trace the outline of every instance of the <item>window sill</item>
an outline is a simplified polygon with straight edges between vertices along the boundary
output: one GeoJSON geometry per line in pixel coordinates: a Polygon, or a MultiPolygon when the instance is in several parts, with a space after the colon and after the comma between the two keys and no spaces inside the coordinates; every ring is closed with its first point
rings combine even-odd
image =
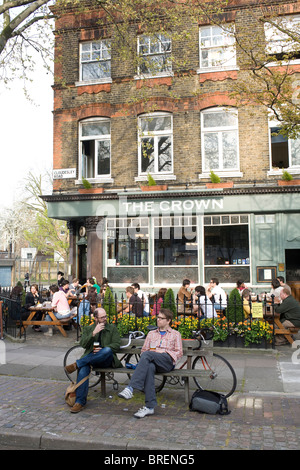
{"type": "Polygon", "coordinates": [[[74,82],[76,87],[92,85],[107,84],[112,83],[112,79],[110,78],[104,78],[106,79],[90,80],[74,82]]]}
{"type": "Polygon", "coordinates": [[[225,67],[220,66],[216,67],[200,68],[199,68],[196,70],[197,74],[202,74],[216,72],[221,72],[234,71],[238,71],[239,69],[239,67],[235,66],[229,66],[225,67]]]}
{"type": "MultiPolygon", "coordinates": [[[[114,183],[114,179],[108,176],[109,177],[97,178],[87,178],[87,181],[92,184],[112,183],[114,183]]],[[[75,181],[75,184],[78,185],[80,184],[81,185],[83,184],[82,180],[79,180],[79,179],[75,181]]]]}
{"type": "Polygon", "coordinates": [[[300,167],[292,168],[294,167],[288,167],[290,168],[278,169],[272,169],[267,172],[267,176],[276,176],[281,177],[283,172],[283,171],[287,171],[289,173],[293,175],[297,175],[300,174],[300,167]]]}
{"type": "MultiPolygon", "coordinates": [[[[243,177],[243,173],[239,171],[235,170],[237,171],[232,170],[232,171],[225,172],[223,171],[215,171],[213,172],[221,178],[228,178],[239,177],[239,178],[243,177]]],[[[208,172],[204,172],[198,175],[199,180],[200,179],[205,179],[210,178],[210,173],[208,172]]]]}
{"type": "Polygon", "coordinates": [[[134,76],[134,80],[143,80],[159,78],[166,77],[173,77],[174,75],[174,73],[172,72],[161,72],[163,73],[158,73],[154,75],[151,74],[137,75],[134,76]]]}
{"type": "MultiPolygon", "coordinates": [[[[157,181],[167,181],[176,180],[176,175],[171,174],[167,175],[153,174],[151,172],[151,176],[157,181]]],[[[142,176],[135,177],[135,182],[143,182],[148,180],[147,175],[140,175],[142,176]]]]}

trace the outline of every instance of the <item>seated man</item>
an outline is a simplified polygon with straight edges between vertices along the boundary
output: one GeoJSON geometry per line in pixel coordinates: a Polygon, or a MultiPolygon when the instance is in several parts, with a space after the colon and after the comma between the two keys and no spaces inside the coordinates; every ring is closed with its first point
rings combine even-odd
{"type": "Polygon", "coordinates": [[[207,291],[207,295],[211,300],[212,302],[214,299],[214,308],[217,310],[225,310],[227,306],[227,295],[225,291],[219,286],[219,280],[216,278],[211,278],[207,291]]]}
{"type": "MultiPolygon", "coordinates": [[[[289,286],[285,285],[280,292],[280,297],[282,301],[279,305],[275,306],[275,314],[280,314],[280,321],[284,328],[295,327],[300,327],[300,305],[298,301],[291,295],[291,290],[289,286]]],[[[275,335],[275,345],[282,345],[288,342],[283,335],[275,335]]]]}
{"type": "Polygon", "coordinates": [[[140,360],[132,376],[129,385],[117,395],[122,398],[129,399],[133,398],[133,389],[135,388],[145,392],[145,406],[133,415],[137,418],[142,418],[148,415],[154,414],[154,408],[157,404],[155,390],[155,383],[154,376],[156,371],[161,372],[167,372],[173,369],[178,359],[182,357],[183,353],[182,348],[182,340],[179,332],[171,328],[173,314],[169,309],[161,308],[157,318],[158,328],[149,332],[142,347],[140,360]]]}
{"type": "MultiPolygon", "coordinates": [[[[55,317],[59,320],[61,320],[74,317],[77,313],[77,307],[75,307],[71,310],[67,299],[66,294],[63,290],[59,290],[59,286],[55,285],[50,286],[50,291],[53,295],[52,302],[52,307],[56,307],[56,311],[54,313],[55,317]]],[[[47,332],[44,333],[44,335],[53,336],[53,327],[50,326],[47,332]]],[[[48,321],[52,321],[51,317],[47,314],[45,318],[48,321]]]]}
{"type": "MultiPolygon", "coordinates": [[[[104,368],[109,367],[123,367],[116,354],[120,347],[120,336],[116,327],[112,324],[107,323],[106,311],[102,308],[96,308],[94,314],[95,322],[91,325],[85,327],[79,345],[86,349],[83,356],[74,363],[65,367],[68,373],[78,370],[77,383],[81,381],[85,377],[89,375],[91,366],[104,368]],[[98,342],[100,346],[94,350],[94,342],[98,342]]],[[[74,406],[70,409],[71,413],[79,413],[86,404],[88,392],[88,379],[85,382],[76,389],[76,400],[74,406]]]]}
{"type": "Polygon", "coordinates": [[[141,298],[136,294],[134,293],[134,289],[132,286],[128,286],[125,291],[127,299],[127,307],[123,310],[123,306],[121,311],[126,314],[127,313],[135,315],[137,317],[142,317],[143,315],[143,302],[141,298]]]}

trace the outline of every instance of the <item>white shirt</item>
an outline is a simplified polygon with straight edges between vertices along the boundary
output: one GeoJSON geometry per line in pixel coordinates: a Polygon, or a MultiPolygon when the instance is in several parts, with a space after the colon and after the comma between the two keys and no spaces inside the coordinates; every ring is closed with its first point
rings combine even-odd
{"type": "Polygon", "coordinates": [[[209,298],[204,296],[200,296],[199,301],[201,309],[206,318],[213,318],[213,317],[217,318],[217,314],[210,299],[209,298]]]}
{"type": "Polygon", "coordinates": [[[147,294],[145,294],[142,290],[138,290],[137,295],[143,300],[144,304],[143,310],[147,313],[151,312],[150,311],[149,300],[147,294]]]}
{"type": "Polygon", "coordinates": [[[225,291],[218,285],[216,285],[211,291],[212,294],[214,295],[215,303],[220,303],[220,295],[221,297],[221,302],[222,306],[227,306],[227,296],[225,291]]]}

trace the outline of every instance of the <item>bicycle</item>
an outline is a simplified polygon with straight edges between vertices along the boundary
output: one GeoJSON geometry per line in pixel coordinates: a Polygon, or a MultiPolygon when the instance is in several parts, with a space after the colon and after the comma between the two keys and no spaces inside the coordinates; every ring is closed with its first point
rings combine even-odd
{"type": "MultiPolygon", "coordinates": [[[[63,362],[64,369],[67,376],[70,381],[73,381],[71,375],[66,371],[65,366],[73,363],[77,360],[81,358],[84,353],[85,349],[79,345],[75,345],[67,351],[64,357],[63,362]]],[[[130,364],[134,366],[137,364],[140,356],[140,354],[126,353],[120,358],[121,363],[124,359],[125,365],[130,364]]],[[[143,332],[139,331],[129,332],[128,344],[121,346],[120,345],[120,349],[124,349],[130,346],[133,339],[144,339],[145,335],[143,332]]],[[[100,375],[95,371],[91,370],[91,374],[89,380],[89,388],[95,387],[100,381],[100,375]]],[[[113,376],[113,372],[108,372],[107,377],[108,380],[114,380],[113,376]]],[[[114,389],[115,387],[116,381],[114,381],[114,389]]],[[[129,379],[131,374],[128,374],[129,379]]]]}

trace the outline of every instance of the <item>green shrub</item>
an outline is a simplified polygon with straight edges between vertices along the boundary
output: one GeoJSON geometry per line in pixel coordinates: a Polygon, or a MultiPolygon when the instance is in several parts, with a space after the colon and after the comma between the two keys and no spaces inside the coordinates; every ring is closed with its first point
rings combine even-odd
{"type": "Polygon", "coordinates": [[[148,186],[154,186],[156,185],[156,181],[154,179],[151,175],[152,174],[147,174],[148,184],[148,186]]]}
{"type": "Polygon", "coordinates": [[[104,297],[103,302],[103,307],[106,312],[109,319],[111,319],[114,315],[115,317],[117,312],[116,310],[116,306],[115,302],[114,297],[109,287],[107,287],[104,297]]]}
{"type": "Polygon", "coordinates": [[[166,308],[172,311],[173,312],[173,316],[174,320],[177,316],[177,314],[176,303],[174,293],[172,289],[170,288],[169,288],[166,293],[164,297],[164,300],[162,304],[162,308],[166,308]]]}
{"type": "Polygon", "coordinates": [[[217,175],[212,171],[210,171],[210,178],[212,183],[220,183],[220,181],[221,181],[219,176],[217,175]]]}
{"type": "Polygon", "coordinates": [[[228,302],[226,310],[226,318],[228,322],[237,323],[242,322],[244,319],[243,308],[243,304],[241,296],[238,289],[236,288],[230,292],[228,299],[228,302]]]}
{"type": "Polygon", "coordinates": [[[290,181],[293,180],[293,176],[288,172],[285,170],[284,172],[283,170],[282,179],[286,181],[290,181]]]}

